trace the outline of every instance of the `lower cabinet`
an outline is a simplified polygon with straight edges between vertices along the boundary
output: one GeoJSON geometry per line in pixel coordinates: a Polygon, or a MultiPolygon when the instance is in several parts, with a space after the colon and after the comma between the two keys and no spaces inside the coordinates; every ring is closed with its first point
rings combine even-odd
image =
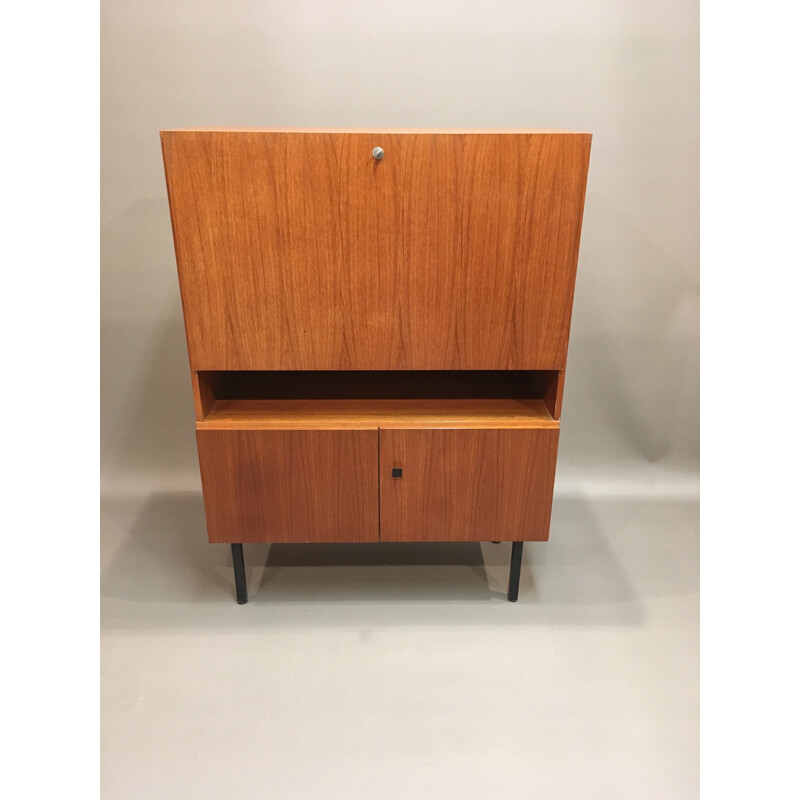
{"type": "Polygon", "coordinates": [[[559,430],[476,429],[470,430],[420,429],[420,430],[380,430],[380,533],[382,541],[539,541],[548,539],[559,430]]]}
{"type": "Polygon", "coordinates": [[[479,541],[540,541],[548,538],[559,429],[424,429],[336,430],[197,430],[197,438],[209,541],[235,543],[268,542],[479,541]]]}

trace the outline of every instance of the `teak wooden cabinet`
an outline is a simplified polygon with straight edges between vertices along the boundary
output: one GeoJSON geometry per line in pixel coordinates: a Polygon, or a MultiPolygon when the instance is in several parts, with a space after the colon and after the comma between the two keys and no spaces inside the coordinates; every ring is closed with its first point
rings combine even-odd
{"type": "Polygon", "coordinates": [[[257,542],[513,541],[509,599],[517,598],[523,542],[548,539],[566,361],[591,135],[557,132],[202,130],[176,130],[160,132],[195,400],[198,449],[209,540],[232,544],[237,599],[247,601],[242,544],[257,542]]]}

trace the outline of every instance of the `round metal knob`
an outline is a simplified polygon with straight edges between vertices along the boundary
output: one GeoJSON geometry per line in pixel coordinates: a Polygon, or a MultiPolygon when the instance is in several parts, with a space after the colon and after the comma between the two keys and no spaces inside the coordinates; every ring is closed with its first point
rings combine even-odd
{"type": "Polygon", "coordinates": [[[381,147],[377,146],[372,149],[372,155],[375,160],[381,160],[384,155],[384,151],[381,147]]]}

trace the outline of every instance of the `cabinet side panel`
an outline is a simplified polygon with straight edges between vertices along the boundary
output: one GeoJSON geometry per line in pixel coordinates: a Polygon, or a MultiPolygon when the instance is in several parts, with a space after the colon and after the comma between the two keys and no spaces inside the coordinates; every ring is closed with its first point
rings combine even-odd
{"type": "Polygon", "coordinates": [[[547,377],[544,380],[546,387],[543,393],[543,400],[547,408],[554,420],[560,420],[563,397],[565,374],[565,370],[563,369],[557,372],[546,373],[547,377]]]}
{"type": "Polygon", "coordinates": [[[375,470],[378,459],[378,431],[209,431],[196,431],[209,542],[345,542],[378,541],[378,496],[375,470]]]}
{"type": "Polygon", "coordinates": [[[548,539],[559,430],[494,430],[380,430],[381,541],[542,541],[548,539]],[[402,469],[402,477],[392,477],[394,468],[402,469]]]}

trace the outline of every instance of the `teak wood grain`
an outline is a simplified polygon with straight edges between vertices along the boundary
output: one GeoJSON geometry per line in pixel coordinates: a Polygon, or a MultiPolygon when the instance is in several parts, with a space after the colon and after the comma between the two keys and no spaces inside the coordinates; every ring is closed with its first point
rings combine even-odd
{"type": "Polygon", "coordinates": [[[554,429],[559,427],[542,400],[497,399],[388,399],[236,400],[217,400],[205,417],[196,423],[197,430],[270,430],[320,429],[325,430],[411,428],[471,428],[554,429]]]}
{"type": "Polygon", "coordinates": [[[209,542],[237,543],[260,542],[358,542],[378,540],[378,431],[294,431],[198,430],[197,439],[209,542]]]}
{"type": "Polygon", "coordinates": [[[542,541],[548,538],[559,430],[380,430],[380,512],[382,541],[542,541]],[[392,468],[402,468],[402,477],[392,477],[392,468]]]}
{"type": "Polygon", "coordinates": [[[193,394],[195,403],[196,419],[199,420],[205,418],[212,408],[216,399],[215,392],[220,382],[220,373],[206,373],[202,375],[192,371],[192,380],[193,394]]]}
{"type": "Polygon", "coordinates": [[[543,396],[543,400],[549,412],[554,419],[560,420],[563,397],[565,370],[563,369],[555,373],[555,380],[550,381],[546,386],[543,396]]]}
{"type": "Polygon", "coordinates": [[[566,357],[591,135],[562,133],[381,133],[241,131],[163,131],[162,143],[190,357],[193,370],[563,369],[566,357]],[[375,144],[386,151],[381,162],[370,157],[375,144]]]}

